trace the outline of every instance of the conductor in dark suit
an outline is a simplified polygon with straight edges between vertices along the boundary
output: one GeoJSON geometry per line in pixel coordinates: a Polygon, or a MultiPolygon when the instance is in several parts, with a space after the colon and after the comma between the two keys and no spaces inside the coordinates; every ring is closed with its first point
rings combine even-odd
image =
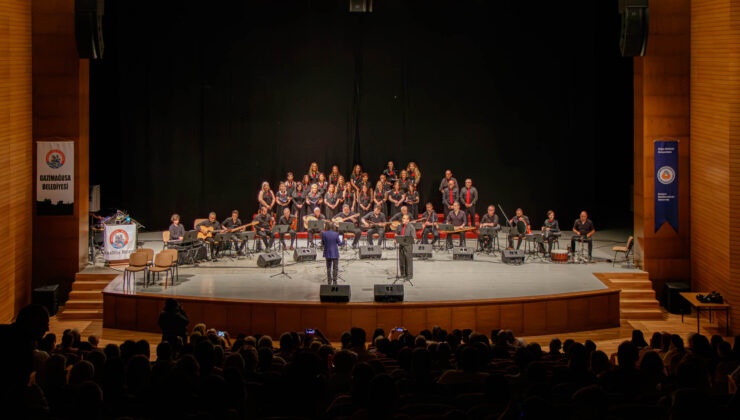
{"type": "MultiPolygon", "coordinates": [[[[399,251],[399,262],[400,274],[402,278],[409,280],[413,278],[413,241],[408,245],[400,246],[399,251]]],[[[402,225],[397,228],[396,235],[404,237],[409,237],[416,238],[416,231],[413,225],[410,221],[410,214],[404,214],[402,218],[402,225]]]]}
{"type": "Polygon", "coordinates": [[[336,230],[336,228],[332,223],[329,228],[322,233],[321,239],[324,250],[323,251],[323,255],[326,260],[328,284],[337,284],[338,270],[338,263],[339,255],[338,246],[343,245],[344,244],[336,230]]]}

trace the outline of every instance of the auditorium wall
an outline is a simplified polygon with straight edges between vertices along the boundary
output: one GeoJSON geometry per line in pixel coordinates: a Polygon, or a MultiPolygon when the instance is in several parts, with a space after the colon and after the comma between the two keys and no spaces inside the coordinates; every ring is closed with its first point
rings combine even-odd
{"type": "Polygon", "coordinates": [[[691,240],[691,270],[694,291],[719,291],[733,307],[731,325],[736,334],[740,322],[740,262],[740,3],[732,0],[692,0],[691,5],[691,240]]]}
{"type": "Polygon", "coordinates": [[[0,242],[0,323],[9,322],[21,307],[28,302],[30,295],[32,258],[30,237],[31,225],[32,165],[32,91],[31,68],[32,63],[31,42],[31,6],[28,0],[0,0],[0,192],[0,223],[4,231],[3,238],[0,242]]]}

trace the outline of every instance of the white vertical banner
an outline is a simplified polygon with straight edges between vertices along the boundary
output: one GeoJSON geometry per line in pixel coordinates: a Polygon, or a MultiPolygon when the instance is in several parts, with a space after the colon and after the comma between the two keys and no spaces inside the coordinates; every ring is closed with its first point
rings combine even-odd
{"type": "Polygon", "coordinates": [[[119,225],[104,225],[104,244],[103,255],[106,260],[121,260],[128,259],[130,254],[136,251],[137,237],[137,226],[134,224],[123,224],[119,225]]]}
{"type": "Polygon", "coordinates": [[[68,215],[73,214],[74,208],[74,141],[37,141],[37,148],[36,195],[38,215],[68,215]]]}

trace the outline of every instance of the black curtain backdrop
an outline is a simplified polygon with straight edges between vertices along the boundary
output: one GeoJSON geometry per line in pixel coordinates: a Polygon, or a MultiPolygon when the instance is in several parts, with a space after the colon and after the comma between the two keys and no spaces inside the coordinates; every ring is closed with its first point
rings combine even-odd
{"type": "Polygon", "coordinates": [[[91,64],[91,183],[101,185],[102,206],[126,209],[150,229],[167,228],[171,212],[180,213],[186,226],[213,209],[222,220],[236,207],[247,220],[257,210],[256,197],[261,181],[268,180],[275,189],[288,170],[300,178],[314,159],[325,172],[335,163],[346,176],[354,162],[361,163],[374,182],[389,159],[399,166],[415,160],[422,170],[421,201],[441,202],[437,188],[445,169],[452,169],[459,182],[470,176],[481,193],[480,213],[488,203],[500,203],[510,217],[521,206],[537,226],[551,207],[563,224],[570,225],[581,209],[588,209],[598,228],[631,225],[632,143],[632,64],[618,55],[618,18],[616,2],[585,0],[567,2],[431,1],[375,0],[373,14],[349,14],[347,1],[160,2],[110,0],[106,2],[104,60],[91,64]]]}

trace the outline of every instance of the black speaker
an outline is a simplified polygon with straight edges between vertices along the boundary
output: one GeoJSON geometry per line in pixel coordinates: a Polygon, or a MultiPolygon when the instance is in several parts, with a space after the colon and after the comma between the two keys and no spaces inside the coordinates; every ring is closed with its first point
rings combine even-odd
{"type": "Polygon", "coordinates": [[[503,250],[502,255],[502,262],[508,264],[522,264],[524,261],[525,255],[523,250],[503,250]]]}
{"type": "Polygon", "coordinates": [[[404,298],[404,284],[374,284],[374,300],[377,302],[402,302],[404,298]]]}
{"type": "Polygon", "coordinates": [[[102,59],[104,50],[102,21],[104,13],[104,0],[75,0],[75,35],[78,54],[80,58],[97,59],[102,59]]]}
{"type": "Polygon", "coordinates": [[[322,284],[320,287],[320,302],[349,302],[351,294],[349,285],[334,285],[322,284]]]}
{"type": "Polygon", "coordinates": [[[453,247],[453,260],[472,260],[473,258],[474,251],[472,248],[464,247],[453,247]]]}
{"type": "Polygon", "coordinates": [[[258,256],[257,265],[260,267],[270,267],[278,265],[281,263],[281,258],[279,254],[274,252],[268,253],[263,253],[258,256]]]}
{"type": "Polygon", "coordinates": [[[683,292],[691,292],[690,288],[688,284],[680,282],[668,282],[664,284],[661,302],[668,312],[675,314],[691,314],[691,309],[690,304],[679,294],[683,292]]]}
{"type": "Polygon", "coordinates": [[[294,261],[299,262],[311,261],[315,261],[317,257],[315,248],[296,248],[293,255],[294,261]]]}
{"type": "Polygon", "coordinates": [[[380,259],[382,255],[382,250],[380,246],[361,246],[359,250],[359,259],[380,259]]]}
{"type": "Polygon", "coordinates": [[[58,304],[58,285],[52,285],[35,288],[32,293],[32,303],[41,305],[47,308],[50,316],[57,314],[58,304]]]}
{"type": "Polygon", "coordinates": [[[619,9],[621,17],[620,48],[621,55],[625,57],[640,56],[645,56],[648,37],[648,29],[649,13],[648,0],[619,0],[619,9]]]}
{"type": "Polygon", "coordinates": [[[432,258],[432,245],[426,244],[414,244],[412,254],[413,252],[413,258],[426,259],[432,258]]]}

